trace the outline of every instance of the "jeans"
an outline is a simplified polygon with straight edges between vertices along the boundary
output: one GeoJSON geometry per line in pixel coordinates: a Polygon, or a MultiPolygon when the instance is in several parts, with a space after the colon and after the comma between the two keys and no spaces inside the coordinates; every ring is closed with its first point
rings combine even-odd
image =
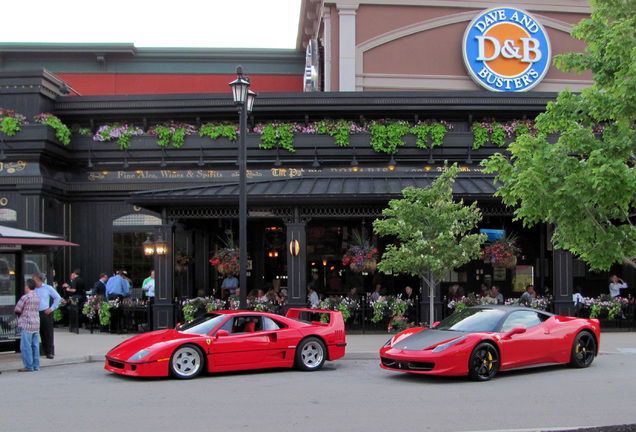
{"type": "Polygon", "coordinates": [[[20,347],[22,359],[25,369],[39,371],[40,363],[39,332],[29,333],[22,329],[21,332],[21,338],[20,347]]]}

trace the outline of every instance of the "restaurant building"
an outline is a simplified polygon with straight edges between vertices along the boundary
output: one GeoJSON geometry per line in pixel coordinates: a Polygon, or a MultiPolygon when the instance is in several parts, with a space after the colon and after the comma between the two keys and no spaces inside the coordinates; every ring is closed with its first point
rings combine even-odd
{"type": "MultiPolygon", "coordinates": [[[[236,65],[241,65],[258,95],[247,123],[247,213],[248,291],[273,284],[287,287],[290,305],[306,304],[306,286],[313,271],[318,273],[326,286],[333,275],[342,281],[341,295],[352,286],[368,292],[378,282],[390,293],[401,294],[407,284],[420,289],[421,283],[412,276],[353,272],[341,263],[353,230],[365,233],[381,251],[390,240],[373,235],[372,224],[391,199],[399,199],[405,186],[427,187],[440,174],[446,161],[459,164],[462,170],[454,186],[454,195],[468,203],[476,201],[484,214],[480,229],[518,235],[522,252],[513,268],[497,269],[481,259],[452,270],[436,291],[435,317],[428,317],[426,292],[422,297],[422,322],[438,319],[449,284],[458,284],[475,293],[483,282],[499,285],[505,297],[515,297],[530,282],[552,299],[555,312],[570,313],[573,287],[578,284],[589,297],[607,292],[607,273],[590,273],[584,263],[550,245],[551,226],[523,227],[495,195],[494,177],[483,173],[479,163],[493,153],[506,151],[491,141],[475,146],[474,123],[511,125],[534,119],[562,89],[579,90],[591,84],[591,75],[563,74],[552,65],[553,55],[585,48],[569,35],[572,26],[590,14],[589,2],[511,1],[504,6],[492,1],[335,1],[303,0],[296,50],[162,49],[137,48],[128,44],[0,44],[0,106],[24,115],[30,123],[0,142],[0,224],[60,235],[79,246],[62,250],[51,263],[63,283],[73,268],[81,268],[89,286],[103,273],[126,267],[137,288],[153,267],[158,273],[154,328],[173,327],[178,304],[201,290],[217,297],[223,277],[209,261],[231,236],[238,241],[239,201],[238,141],[222,136],[203,136],[197,131],[239,121],[228,84],[236,78],[236,65]],[[39,113],[52,113],[74,132],[66,146],[51,127],[32,121],[39,113]],[[169,122],[186,123],[193,134],[163,142],[152,131],[169,122]],[[442,144],[436,146],[431,135],[421,142],[410,128],[420,124],[446,125],[442,144]],[[315,131],[319,124],[341,121],[355,131],[346,140],[315,131]],[[408,125],[409,130],[394,141],[367,132],[373,121],[392,131],[395,124],[408,125]],[[144,256],[143,241],[167,241],[167,256],[144,256]],[[295,131],[288,140],[279,125],[293,125],[295,131]],[[114,126],[129,126],[129,143],[114,126]]],[[[615,268],[627,282],[634,278],[630,269],[615,268]]]]}

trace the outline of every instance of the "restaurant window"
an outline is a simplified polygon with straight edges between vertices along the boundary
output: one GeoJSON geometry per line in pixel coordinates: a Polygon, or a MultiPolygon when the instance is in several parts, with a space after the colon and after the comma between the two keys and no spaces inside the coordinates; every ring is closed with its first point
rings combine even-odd
{"type": "Polygon", "coordinates": [[[152,215],[142,214],[128,214],[113,221],[113,265],[115,270],[121,269],[126,270],[128,276],[132,281],[132,287],[141,288],[143,280],[149,276],[154,264],[154,258],[151,256],[145,256],[143,252],[143,242],[149,238],[154,241],[154,236],[152,226],[161,225],[161,219],[152,215]]]}
{"type": "Polygon", "coordinates": [[[0,221],[6,222],[7,221],[17,221],[17,213],[15,210],[7,209],[0,209],[0,221]]]}

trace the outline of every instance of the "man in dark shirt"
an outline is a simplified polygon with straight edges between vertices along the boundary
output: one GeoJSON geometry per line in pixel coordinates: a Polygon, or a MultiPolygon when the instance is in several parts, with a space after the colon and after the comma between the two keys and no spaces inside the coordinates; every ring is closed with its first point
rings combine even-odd
{"type": "Polygon", "coordinates": [[[96,296],[100,296],[105,297],[106,295],[106,283],[108,279],[108,275],[105,273],[101,273],[100,276],[99,280],[94,283],[91,295],[96,296]]]}
{"type": "Polygon", "coordinates": [[[81,271],[80,269],[76,269],[71,273],[70,280],[71,278],[70,284],[66,282],[63,286],[66,292],[74,301],[79,302],[83,302],[85,299],[85,287],[83,279],[80,277],[81,271]]]}

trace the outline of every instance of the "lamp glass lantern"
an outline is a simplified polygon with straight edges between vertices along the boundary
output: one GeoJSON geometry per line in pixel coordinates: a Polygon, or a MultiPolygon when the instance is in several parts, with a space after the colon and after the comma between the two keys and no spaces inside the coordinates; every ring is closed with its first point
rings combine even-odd
{"type": "MultiPolygon", "coordinates": [[[[237,79],[229,84],[231,86],[233,95],[234,103],[241,105],[247,103],[249,109],[249,101],[248,97],[250,84],[249,78],[243,76],[242,73],[242,69],[241,69],[237,78],[237,79]]],[[[251,99],[253,104],[253,96],[251,99]]]]}
{"type": "Polygon", "coordinates": [[[150,256],[154,255],[155,251],[155,242],[154,242],[148,237],[147,236],[147,240],[143,242],[144,255],[149,256],[150,256]]]}
{"type": "MultiPolygon", "coordinates": [[[[250,90],[248,90],[247,99],[246,101],[247,103],[246,109],[248,113],[251,113],[253,108],[255,97],[256,99],[257,93],[254,92],[250,90]]],[[[249,79],[248,81],[248,87],[249,89],[249,79]]]]}
{"type": "Polygon", "coordinates": [[[155,243],[155,250],[158,255],[166,255],[167,253],[168,248],[167,241],[163,240],[161,236],[160,236],[158,240],[155,243]]]}

